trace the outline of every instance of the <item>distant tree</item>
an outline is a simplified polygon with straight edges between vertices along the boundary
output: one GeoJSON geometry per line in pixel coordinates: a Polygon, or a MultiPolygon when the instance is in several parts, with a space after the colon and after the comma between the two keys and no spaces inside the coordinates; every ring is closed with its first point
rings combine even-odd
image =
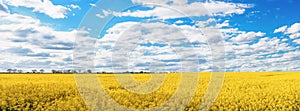
{"type": "Polygon", "coordinates": [[[56,70],[51,70],[54,75],[56,72],[56,70]]]}
{"type": "Polygon", "coordinates": [[[68,74],[69,72],[69,70],[64,70],[64,73],[68,74]]]}
{"type": "Polygon", "coordinates": [[[72,73],[72,70],[68,69],[70,70],[67,70],[67,73],[72,73]]]}
{"type": "Polygon", "coordinates": [[[12,72],[12,69],[7,69],[7,72],[10,73],[12,72]]]}
{"type": "Polygon", "coordinates": [[[35,69],[31,71],[33,72],[31,73],[37,73],[37,70],[35,69]]]}
{"type": "Polygon", "coordinates": [[[143,72],[144,71],[140,71],[141,75],[143,72]]]}
{"type": "Polygon", "coordinates": [[[72,70],[73,73],[79,73],[75,70],[72,70]]]}
{"type": "Polygon", "coordinates": [[[23,70],[17,70],[18,73],[23,73],[23,70]]]}
{"type": "Polygon", "coordinates": [[[17,72],[17,69],[12,69],[12,72],[15,73],[17,72]]]}
{"type": "Polygon", "coordinates": [[[44,73],[45,70],[44,69],[40,69],[40,73],[44,73]]]}
{"type": "Polygon", "coordinates": [[[92,70],[88,69],[87,71],[88,73],[92,73],[92,70]]]}
{"type": "Polygon", "coordinates": [[[79,73],[83,72],[79,69],[78,72],[79,73]]]}

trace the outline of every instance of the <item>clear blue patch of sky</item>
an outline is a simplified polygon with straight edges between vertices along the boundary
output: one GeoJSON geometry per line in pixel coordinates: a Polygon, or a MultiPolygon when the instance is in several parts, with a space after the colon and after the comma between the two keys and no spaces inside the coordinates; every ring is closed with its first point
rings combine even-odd
{"type": "Polygon", "coordinates": [[[298,0],[230,0],[235,3],[254,4],[253,8],[246,9],[245,13],[240,15],[234,15],[230,20],[232,24],[233,24],[241,30],[248,31],[259,31],[266,32],[268,36],[269,35],[272,35],[274,30],[284,25],[290,25],[295,23],[296,22],[300,22],[300,18],[299,14],[300,12],[299,7],[300,1],[298,0]]]}

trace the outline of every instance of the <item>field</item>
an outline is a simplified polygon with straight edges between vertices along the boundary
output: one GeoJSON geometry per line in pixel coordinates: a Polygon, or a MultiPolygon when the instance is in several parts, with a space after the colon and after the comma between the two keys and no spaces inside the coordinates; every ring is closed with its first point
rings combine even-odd
{"type": "MultiPolygon", "coordinates": [[[[120,108],[137,109],[137,110],[144,109],[156,110],[154,108],[158,107],[162,110],[198,110],[200,106],[200,103],[203,98],[210,79],[210,73],[199,73],[199,81],[193,81],[193,78],[189,81],[182,81],[184,82],[196,84],[196,92],[189,92],[192,86],[183,85],[183,88],[179,88],[179,83],[181,78],[180,74],[152,75],[110,75],[97,75],[97,78],[102,85],[106,93],[102,93],[110,98],[97,98],[97,92],[95,88],[77,87],[74,76],[75,75],[58,75],[50,74],[44,75],[14,74],[0,74],[0,110],[81,110],[83,111],[90,110],[90,106],[100,106],[105,110],[120,110],[120,108]],[[174,97],[173,99],[174,92],[183,92],[174,97]],[[188,100],[186,95],[191,95],[191,100],[188,100]],[[179,105],[187,103],[184,108],[179,105]],[[89,102],[83,101],[85,100],[89,100],[89,102]],[[146,84],[145,86],[140,85],[142,84],[146,84]],[[153,84],[147,84],[153,82],[153,84]],[[87,97],[84,99],[81,97],[87,97]]],[[[222,89],[214,103],[210,108],[210,110],[285,110],[300,111],[300,73],[284,72],[266,72],[264,73],[226,73],[225,80],[222,89]]],[[[188,77],[194,77],[192,73],[188,77]]],[[[98,109],[94,107],[93,109],[98,109]]]]}

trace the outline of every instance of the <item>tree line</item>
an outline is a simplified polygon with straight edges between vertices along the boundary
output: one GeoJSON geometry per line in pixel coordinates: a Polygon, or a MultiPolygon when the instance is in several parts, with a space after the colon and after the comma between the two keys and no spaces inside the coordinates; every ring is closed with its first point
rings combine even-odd
{"type": "MultiPolygon", "coordinates": [[[[19,69],[7,69],[7,73],[25,73],[23,70],[19,69]]],[[[43,73],[46,71],[44,69],[36,70],[38,69],[33,69],[32,72],[25,72],[28,73],[43,73]]]]}
{"type": "MultiPolygon", "coordinates": [[[[117,73],[122,74],[122,73],[126,74],[124,73],[129,74],[145,74],[156,73],[154,72],[146,72],[142,71],[136,72],[128,72],[130,71],[122,72],[104,72],[106,71],[98,72],[94,72],[90,69],[84,70],[70,70],[72,69],[66,70],[56,70],[52,69],[50,73],[57,74],[67,74],[82,73],[90,73],[105,74],[115,74],[117,73]]],[[[9,68],[11,69],[7,69],[7,73],[34,73],[32,74],[41,73],[45,73],[45,70],[43,69],[39,69],[41,70],[34,69],[28,72],[24,72],[23,70],[19,69],[13,69],[9,68]]],[[[164,72],[159,72],[162,73],[164,72]]]]}

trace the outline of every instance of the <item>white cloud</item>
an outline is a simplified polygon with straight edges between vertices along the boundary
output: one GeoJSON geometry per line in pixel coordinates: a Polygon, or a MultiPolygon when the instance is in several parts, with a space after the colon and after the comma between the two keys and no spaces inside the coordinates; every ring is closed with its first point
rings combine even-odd
{"type": "Polygon", "coordinates": [[[285,32],[286,32],[287,28],[287,26],[283,26],[277,29],[275,29],[274,33],[285,32]]]}
{"type": "Polygon", "coordinates": [[[294,42],[298,44],[300,44],[300,39],[297,39],[292,42],[294,42]]]}
{"type": "Polygon", "coordinates": [[[97,61],[96,66],[102,66],[105,70],[112,71],[111,66],[115,66],[114,71],[138,71],[142,70],[147,71],[181,71],[181,63],[185,64],[190,63],[189,65],[184,65],[184,71],[198,71],[195,67],[199,67],[199,69],[206,69],[212,65],[208,62],[202,61],[202,64],[198,64],[198,56],[200,59],[209,61],[210,50],[207,44],[205,44],[205,37],[202,36],[200,30],[197,30],[197,28],[190,26],[182,26],[170,25],[159,23],[144,23],[140,24],[135,22],[125,22],[123,23],[119,23],[114,26],[108,30],[106,35],[102,38],[100,40],[98,44],[99,49],[95,61],[97,61]],[[199,44],[192,47],[188,42],[198,42],[199,44]],[[128,56],[124,55],[117,55],[123,51],[127,51],[123,54],[129,54],[128,56]],[[134,50],[128,50],[126,49],[131,46],[134,50]],[[156,47],[154,44],[166,44],[162,46],[157,45],[156,47]],[[147,44],[150,46],[144,46],[140,44],[147,44]],[[124,62],[129,59],[129,63],[124,62]],[[178,61],[178,59],[183,59],[182,61],[178,61]],[[129,64],[129,69],[127,69],[129,64]]]}
{"type": "MultiPolygon", "coordinates": [[[[152,1],[146,0],[130,0],[134,3],[139,4],[150,4],[148,3],[157,4],[166,4],[171,0],[150,0],[152,1]]],[[[182,0],[184,1],[186,0],[182,0]]]]}
{"type": "Polygon", "coordinates": [[[300,32],[292,34],[290,36],[291,39],[295,39],[300,37],[300,32]]]}
{"type": "Polygon", "coordinates": [[[299,61],[299,58],[295,58],[294,51],[297,48],[289,45],[289,44],[282,42],[279,38],[273,37],[274,38],[267,37],[266,37],[259,39],[258,42],[250,45],[248,44],[244,44],[236,45],[230,42],[227,42],[226,47],[226,53],[227,59],[226,63],[228,68],[228,70],[237,71],[285,71],[292,70],[290,69],[292,65],[296,67],[300,66],[295,64],[294,65],[295,61],[299,61]],[[288,55],[294,55],[292,56],[284,56],[288,54],[288,53],[292,53],[288,55]],[[288,52],[286,53],[278,53],[282,51],[288,52]]]}
{"type": "MultiPolygon", "coordinates": [[[[97,66],[97,71],[113,71],[114,69],[110,66],[115,66],[115,71],[119,71],[121,69],[126,71],[129,65],[130,71],[180,71],[181,66],[186,67],[185,71],[206,71],[210,71],[212,67],[211,60],[211,49],[206,39],[215,39],[209,37],[218,37],[218,33],[206,31],[206,35],[212,35],[207,38],[204,33],[200,31],[198,26],[202,28],[218,28],[228,40],[225,45],[226,57],[226,65],[229,70],[238,71],[269,71],[286,70],[289,68],[295,69],[300,68],[300,58],[298,57],[300,53],[297,48],[276,37],[265,37],[265,32],[242,31],[236,28],[225,28],[230,26],[230,21],[226,20],[219,24],[210,27],[210,23],[215,22],[213,18],[204,22],[196,21],[197,26],[181,25],[176,25],[187,21],[178,21],[174,24],[169,25],[161,23],[147,23],[125,22],[116,24],[107,30],[107,34],[97,42],[97,53],[93,64],[89,61],[82,63],[88,66],[93,65],[97,66]],[[127,46],[135,46],[132,50],[127,52],[129,57],[123,55],[119,56],[113,51],[126,51],[127,46]],[[251,44],[243,44],[254,40],[259,40],[251,44]],[[186,45],[192,42],[196,44],[192,45],[186,45]],[[189,60],[177,61],[183,59],[189,58],[189,60]],[[125,64],[125,60],[129,60],[128,64],[125,64]],[[283,51],[286,53],[278,53],[283,51]]],[[[0,13],[0,21],[5,21],[6,23],[0,23],[0,31],[1,35],[0,42],[0,69],[5,70],[8,68],[22,68],[30,70],[35,68],[54,69],[67,69],[72,67],[72,59],[84,58],[83,60],[91,59],[92,55],[91,50],[85,50],[96,40],[87,36],[88,32],[83,30],[63,31],[58,31],[48,26],[41,25],[40,21],[31,17],[16,14],[0,13]],[[73,49],[73,43],[76,42],[82,43],[78,49],[73,49]],[[73,57],[73,51],[80,51],[84,52],[73,57]]],[[[121,12],[104,11],[96,16],[102,18],[111,14],[122,16],[133,16],[142,17],[155,16],[159,18],[172,18],[183,17],[180,13],[168,8],[157,7],[152,10],[145,11],[121,12]]],[[[211,8],[210,9],[215,15],[224,16],[235,14],[242,14],[249,5],[220,2],[209,2],[201,4],[211,8]]],[[[187,4],[187,2],[178,0],[170,3],[169,7],[178,8],[190,16],[195,16],[204,15],[201,11],[197,13],[197,5],[199,10],[200,3],[187,4]],[[185,12],[189,10],[193,10],[196,12],[185,12]]],[[[299,23],[295,23],[290,27],[286,26],[276,29],[274,33],[282,32],[295,39],[292,41],[299,44],[299,39],[296,39],[299,34],[299,23]]],[[[159,1],[157,0],[153,2],[166,4],[170,0],[165,0],[159,1]]],[[[145,3],[145,0],[135,0],[136,3],[145,3]]],[[[75,61],[74,65],[82,61],[75,61]]],[[[69,6],[77,9],[76,6],[69,6]]],[[[12,0],[12,4],[17,1],[12,0]]],[[[21,0],[20,4],[25,2],[21,0]]],[[[38,7],[32,7],[34,10],[38,7]]]]}
{"type": "Polygon", "coordinates": [[[265,36],[265,33],[261,32],[243,32],[237,35],[237,36],[232,38],[231,40],[235,42],[245,43],[246,42],[250,42],[258,38],[259,37],[265,36]]]}
{"type": "Polygon", "coordinates": [[[72,63],[73,62],[66,58],[70,58],[72,61],[73,52],[73,44],[75,41],[75,37],[86,35],[84,31],[79,30],[65,31],[57,31],[50,27],[42,25],[39,20],[34,18],[22,15],[16,14],[0,13],[0,21],[4,21],[8,24],[0,24],[0,30],[1,34],[0,43],[0,48],[1,52],[0,57],[0,63],[1,65],[0,70],[4,71],[8,68],[19,68],[28,71],[32,69],[38,69],[43,68],[48,71],[52,69],[68,69],[72,68],[72,63]]]}
{"type": "Polygon", "coordinates": [[[226,20],[220,24],[217,24],[217,27],[220,28],[226,27],[230,26],[229,21],[230,20],[226,20]]]}
{"type": "Polygon", "coordinates": [[[102,10],[102,13],[104,14],[96,14],[97,17],[101,18],[105,18],[106,17],[112,13],[111,11],[102,10]]]}
{"type": "Polygon", "coordinates": [[[104,18],[107,17],[100,14],[96,14],[97,17],[102,18],[104,18]]]}
{"type": "Polygon", "coordinates": [[[289,34],[294,34],[299,32],[300,30],[300,23],[296,23],[294,24],[289,28],[288,28],[286,33],[289,34]]]}
{"type": "MultiPolygon", "coordinates": [[[[253,7],[252,5],[235,3],[221,2],[217,1],[213,1],[211,2],[207,2],[203,3],[199,2],[195,2],[190,4],[188,4],[185,2],[181,2],[177,4],[165,5],[165,7],[162,7],[156,6],[151,10],[138,10],[134,11],[120,12],[108,11],[110,15],[111,14],[119,17],[123,16],[142,17],[156,17],[162,19],[176,18],[185,17],[190,17],[197,16],[197,17],[206,15],[210,15],[210,13],[214,16],[226,16],[234,14],[242,14],[244,13],[246,8],[250,8],[253,7]]],[[[134,1],[138,3],[145,1],[134,1]]],[[[151,1],[155,3],[157,2],[155,1],[151,1]]],[[[148,6],[150,5],[145,5],[148,6]]]]}
{"type": "Polygon", "coordinates": [[[54,19],[64,18],[68,17],[66,15],[69,10],[68,8],[61,5],[55,5],[49,0],[4,0],[4,2],[8,5],[12,6],[19,7],[33,8],[33,12],[36,12],[43,13],[54,19]]]}
{"type": "MultiPolygon", "coordinates": [[[[249,31],[251,32],[241,31],[236,28],[223,28],[222,27],[229,27],[229,21],[225,21],[220,24],[216,24],[215,28],[221,28],[220,30],[226,37],[223,38],[231,38],[230,41],[226,42],[226,65],[229,71],[281,71],[294,70],[298,67],[300,67],[300,65],[294,64],[296,60],[298,62],[300,58],[295,58],[295,53],[291,53],[288,57],[286,53],[278,53],[282,51],[289,52],[293,52],[296,48],[285,42],[276,37],[263,37],[267,35],[263,32],[257,32],[249,31]],[[259,40],[250,45],[248,44],[238,44],[241,43],[248,43],[254,40],[259,40]]],[[[149,63],[154,63],[159,64],[160,67],[156,69],[162,71],[165,69],[179,68],[177,67],[181,65],[177,62],[161,62],[164,60],[169,60],[179,57],[174,53],[172,53],[172,50],[164,50],[169,48],[163,47],[150,47],[150,48],[138,46],[134,51],[136,56],[133,56],[133,60],[129,63],[132,70],[136,71],[143,70],[149,66],[140,67],[136,67],[141,64],[148,65],[152,65],[149,63]],[[165,55],[153,55],[149,57],[145,57],[142,55],[146,52],[159,53],[165,51],[169,53],[165,55]],[[165,66],[169,63],[174,65],[172,66],[165,66]]],[[[106,47],[98,51],[101,51],[96,55],[102,55],[97,60],[99,59],[100,63],[111,63],[111,58],[112,53],[105,48],[113,48],[116,42],[120,37],[124,37],[128,36],[130,37],[141,36],[141,33],[137,33],[139,29],[143,29],[141,27],[135,28],[134,27],[137,23],[125,22],[127,23],[120,23],[109,29],[108,34],[104,36],[99,44],[103,45],[99,47],[106,47]],[[127,30],[125,34],[122,33],[127,30]]],[[[182,25],[178,26],[174,24],[171,25],[177,28],[187,37],[190,42],[199,42],[205,44],[206,40],[198,29],[193,26],[182,25]]],[[[196,48],[196,53],[191,54],[199,54],[207,63],[202,64],[194,63],[192,64],[198,65],[202,71],[207,71],[211,70],[212,65],[207,62],[211,61],[210,54],[209,45],[201,45],[196,48]]],[[[149,36],[156,37],[158,36],[162,38],[162,40],[171,40],[169,39],[164,39],[164,36],[160,35],[173,36],[179,36],[178,31],[172,31],[172,28],[166,28],[162,25],[155,24],[156,26],[147,25],[153,29],[157,29],[157,32],[152,32],[149,36]],[[164,32],[159,32],[160,28],[166,29],[164,32]]],[[[120,40],[123,41],[127,41],[125,45],[136,43],[131,40],[120,40]]],[[[185,53],[190,53],[187,48],[180,48],[185,53]]],[[[182,40],[171,39],[175,43],[182,42],[182,40]]],[[[113,64],[98,65],[101,66],[110,66],[113,64]]],[[[203,28],[210,26],[206,24],[202,25],[203,28]]],[[[120,62],[119,67],[127,68],[126,63],[125,66],[120,66],[120,62]]],[[[108,70],[113,70],[106,67],[104,67],[108,70]]],[[[142,35],[142,37],[148,37],[148,36],[142,35]]],[[[150,43],[158,43],[153,41],[150,43]]],[[[206,20],[209,21],[214,21],[212,20],[206,20]]]]}
{"type": "Polygon", "coordinates": [[[186,0],[150,0],[152,1],[146,0],[131,0],[133,3],[138,4],[145,4],[143,5],[150,4],[161,4],[159,5],[164,4],[170,4],[179,5],[186,4],[189,2],[186,0]]]}
{"type": "Polygon", "coordinates": [[[179,20],[174,23],[176,24],[181,24],[185,22],[183,20],[179,20]]]}
{"type": "Polygon", "coordinates": [[[89,5],[93,7],[96,7],[98,5],[90,3],[89,5]]]}
{"type": "Polygon", "coordinates": [[[285,34],[289,34],[291,39],[294,39],[300,37],[300,23],[296,23],[294,24],[289,28],[287,30],[285,33],[285,34]]]}
{"type": "Polygon", "coordinates": [[[291,39],[295,39],[300,37],[300,23],[295,23],[292,25],[290,26],[292,27],[284,26],[277,29],[275,29],[274,33],[282,32],[283,33],[286,35],[288,35],[291,39]]]}
{"type": "MultiPolygon", "coordinates": [[[[148,41],[152,44],[157,43],[165,43],[163,41],[171,41],[176,44],[184,44],[183,41],[178,38],[173,38],[182,34],[191,42],[195,42],[200,44],[192,54],[188,47],[183,47],[179,49],[188,56],[197,55],[205,61],[203,64],[191,63],[199,66],[199,69],[210,71],[212,66],[210,62],[212,60],[210,51],[211,51],[206,39],[214,39],[213,37],[219,37],[217,33],[206,31],[212,38],[205,38],[204,34],[195,27],[206,28],[208,27],[220,29],[224,37],[227,41],[225,46],[226,56],[226,64],[228,70],[237,71],[283,71],[289,69],[292,62],[300,61],[300,58],[296,58],[295,53],[291,53],[297,48],[276,37],[265,37],[266,33],[262,32],[246,31],[239,30],[238,28],[230,28],[230,21],[228,20],[212,25],[215,22],[219,22],[223,20],[220,20],[209,19],[205,21],[196,21],[197,26],[177,25],[184,21],[177,21],[169,26],[176,27],[177,31],[171,28],[161,24],[147,24],[148,28],[146,28],[133,22],[129,22],[119,23],[109,29],[106,35],[100,39],[99,48],[96,59],[98,61],[97,65],[112,71],[113,69],[106,67],[114,65],[127,69],[127,65],[122,60],[128,59],[127,57],[116,61],[122,61],[119,64],[111,63],[111,58],[113,54],[111,49],[115,47],[117,41],[126,41],[126,44],[117,47],[122,48],[130,44],[137,44],[133,38],[136,37],[159,37],[162,41],[148,41]],[[146,36],[139,32],[142,28],[146,31],[146,36]],[[130,39],[120,39],[123,37],[133,37],[130,39]],[[245,44],[250,42],[254,42],[251,44],[245,44]],[[146,30],[149,28],[154,30],[146,30]],[[164,29],[164,32],[159,30],[164,29]]],[[[178,18],[188,16],[202,16],[207,14],[204,10],[203,5],[215,16],[230,16],[234,14],[243,14],[247,8],[253,7],[253,5],[215,1],[202,3],[196,2],[189,4],[185,1],[179,1],[179,2],[167,0],[155,0],[151,1],[141,0],[133,0],[134,3],[142,4],[154,8],[151,10],[140,10],[123,12],[103,11],[102,15],[97,15],[100,17],[104,17],[110,14],[120,17],[126,16],[141,17],[154,17],[161,19],[178,18]],[[153,7],[149,2],[156,4],[163,4],[165,7],[153,7]]],[[[163,61],[179,58],[169,47],[160,47],[150,46],[152,47],[137,46],[132,53],[132,57],[129,63],[130,67],[137,71],[147,68],[148,66],[134,68],[133,66],[144,65],[152,65],[149,63],[155,63],[159,66],[157,70],[171,69],[180,66],[177,62],[163,61]],[[143,55],[146,53],[157,54],[145,57],[146,56],[143,55]],[[166,66],[166,63],[173,64],[173,66],[166,66]]],[[[290,27],[287,26],[276,29],[274,33],[283,32],[294,36],[298,27],[296,24],[290,27]]],[[[293,64],[294,69],[300,66],[296,64],[293,64]]],[[[295,39],[294,42],[298,42],[295,39]]]]}
{"type": "Polygon", "coordinates": [[[72,9],[76,9],[81,10],[80,6],[72,4],[68,6],[72,8],[72,9]]]}
{"type": "Polygon", "coordinates": [[[211,2],[206,2],[203,4],[207,10],[211,13],[215,15],[219,15],[223,16],[235,14],[243,14],[245,11],[245,9],[253,7],[253,5],[245,4],[235,3],[221,2],[213,1],[211,2]]]}
{"type": "MultiPolygon", "coordinates": [[[[100,39],[96,46],[98,47],[97,55],[94,60],[95,66],[97,66],[97,71],[113,71],[111,66],[115,66],[115,71],[122,71],[126,70],[133,71],[180,71],[181,63],[175,60],[183,58],[190,58],[197,55],[202,63],[198,64],[197,59],[186,60],[182,65],[186,67],[185,71],[210,71],[212,67],[211,60],[211,54],[209,45],[205,43],[206,39],[198,29],[193,26],[183,25],[180,26],[157,23],[149,24],[141,24],[134,22],[125,22],[123,23],[118,23],[108,30],[106,35],[100,39]],[[198,42],[199,46],[195,45],[193,50],[189,47],[178,46],[176,51],[173,46],[168,45],[164,47],[153,46],[147,47],[138,45],[130,53],[129,58],[117,57],[113,53],[113,48],[118,44],[117,49],[130,45],[139,44],[135,41],[137,36],[151,39],[143,41],[143,38],[139,42],[154,44],[159,43],[185,44],[185,39],[189,42],[198,42]],[[195,70],[193,66],[197,66],[200,70],[195,70]],[[128,65],[124,62],[129,59],[128,65]],[[111,62],[113,56],[114,57],[114,63],[111,62]],[[125,39],[120,37],[130,37],[125,39]],[[122,44],[116,43],[124,41],[122,44]],[[154,37],[160,37],[158,40],[154,37]],[[123,70],[116,70],[118,69],[125,69],[123,70]],[[183,65],[188,63],[188,65],[183,65]]],[[[39,20],[26,16],[15,14],[0,14],[0,20],[10,22],[9,24],[0,24],[0,29],[2,37],[0,41],[1,46],[0,63],[4,65],[0,69],[5,70],[8,68],[22,68],[27,70],[44,68],[45,69],[66,69],[71,68],[73,62],[67,61],[67,57],[72,60],[73,51],[70,47],[75,41],[75,37],[85,35],[87,32],[75,30],[67,32],[61,31],[56,31],[50,27],[42,26],[39,20]]],[[[287,70],[288,68],[297,69],[299,60],[297,57],[298,52],[290,52],[296,48],[292,47],[276,38],[264,37],[252,45],[245,44],[235,45],[231,42],[226,42],[226,53],[227,57],[226,65],[228,70],[239,71],[268,71],[287,70]],[[277,53],[280,51],[286,51],[289,53],[277,53]],[[264,58],[266,59],[259,60],[256,58],[264,58]],[[266,57],[261,55],[269,55],[266,57]]],[[[265,35],[261,32],[246,32],[235,29],[223,29],[224,32],[235,32],[245,35],[252,36],[265,35]]],[[[87,56],[85,54],[77,56],[87,56]]],[[[90,62],[86,65],[91,65],[90,62]]]]}

